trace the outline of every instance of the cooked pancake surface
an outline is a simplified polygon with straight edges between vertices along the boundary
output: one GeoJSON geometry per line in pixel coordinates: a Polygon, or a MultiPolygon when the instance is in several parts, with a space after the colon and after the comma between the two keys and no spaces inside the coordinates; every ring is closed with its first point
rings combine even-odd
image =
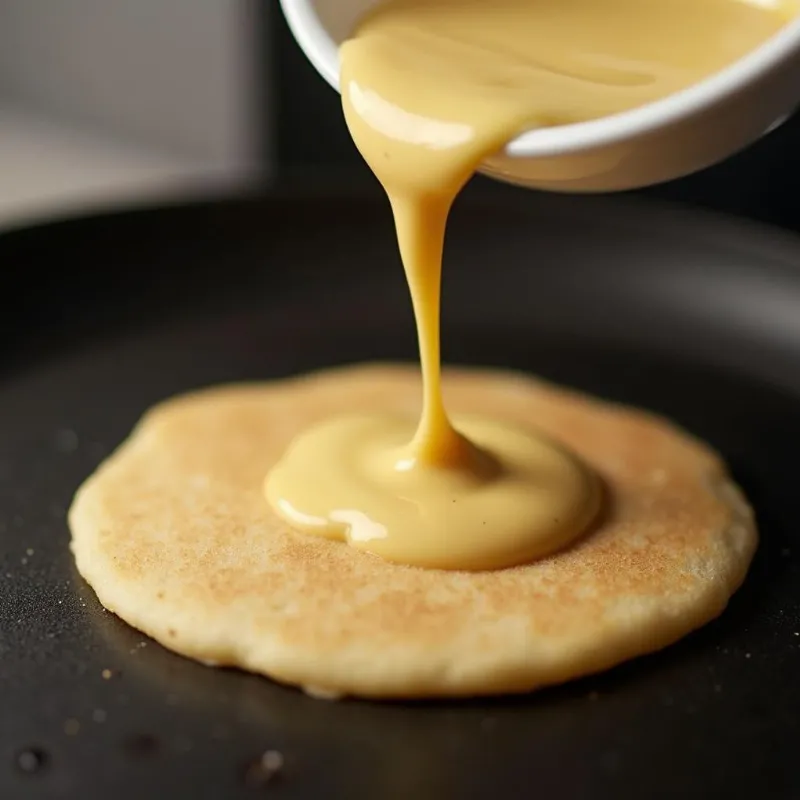
{"type": "Polygon", "coordinates": [[[419,414],[419,371],[404,367],[368,365],[328,371],[287,381],[216,388],[169,400],[149,412],[122,446],[80,488],[70,511],[74,555],[80,572],[94,588],[104,606],[172,650],[205,662],[242,667],[317,693],[383,697],[465,696],[525,691],[607,668],[631,657],[663,647],[718,615],[743,579],[758,541],[752,513],[716,453],[659,417],[585,397],[517,374],[478,370],[451,370],[445,374],[446,401],[455,414],[485,414],[535,427],[570,448],[596,470],[606,485],[606,511],[600,523],[575,545],[551,557],[513,569],[475,573],[420,569],[394,564],[341,543],[295,533],[271,513],[263,494],[264,477],[295,435],[320,420],[357,410],[419,414]]]}

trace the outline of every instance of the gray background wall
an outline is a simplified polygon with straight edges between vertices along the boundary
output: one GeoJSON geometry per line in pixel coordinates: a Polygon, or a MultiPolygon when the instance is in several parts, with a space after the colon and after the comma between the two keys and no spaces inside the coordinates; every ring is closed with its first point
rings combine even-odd
{"type": "Polygon", "coordinates": [[[255,21],[255,0],[0,0],[0,101],[22,105],[147,146],[175,152],[214,169],[240,167],[262,156],[268,131],[260,123],[268,97],[259,84],[261,32],[255,21]]]}

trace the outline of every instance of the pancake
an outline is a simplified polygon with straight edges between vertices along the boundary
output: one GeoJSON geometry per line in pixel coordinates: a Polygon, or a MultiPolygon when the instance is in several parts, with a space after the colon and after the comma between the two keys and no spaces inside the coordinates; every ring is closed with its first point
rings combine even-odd
{"type": "Polygon", "coordinates": [[[535,427],[569,448],[595,469],[605,484],[605,513],[594,529],[566,550],[524,566],[488,572],[445,571],[396,565],[341,543],[293,532],[270,511],[262,490],[264,477],[296,434],[319,421],[344,412],[387,410],[414,416],[420,412],[419,370],[401,366],[367,365],[326,371],[285,381],[214,388],[169,400],[148,412],[125,443],[80,487],[69,513],[75,563],[104,606],[169,649],[210,664],[240,667],[302,688],[314,695],[401,698],[474,696],[527,691],[605,669],[632,657],[662,648],[717,616],[744,578],[758,540],[752,512],[718,456],[705,445],[657,416],[594,399],[515,373],[480,370],[445,371],[445,399],[455,415],[479,413],[535,427]]]}

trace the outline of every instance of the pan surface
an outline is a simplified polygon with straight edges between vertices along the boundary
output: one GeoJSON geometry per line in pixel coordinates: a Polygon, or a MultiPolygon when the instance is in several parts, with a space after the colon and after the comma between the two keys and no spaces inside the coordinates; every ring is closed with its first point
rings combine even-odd
{"type": "Polygon", "coordinates": [[[8,233],[0,238],[3,277],[0,368],[0,798],[243,798],[269,794],[287,798],[627,798],[800,797],[800,491],[800,244],[783,235],[737,222],[592,198],[541,198],[509,189],[486,199],[469,194],[453,214],[445,266],[444,350],[447,361],[519,367],[588,391],[663,412],[720,449],[756,508],[763,539],[749,578],[722,618],[665,651],[560,688],[489,702],[404,704],[328,703],[243,673],[210,669],[172,655],[104,611],[73,568],[64,513],[77,486],[124,436],[147,406],[171,394],[218,382],[270,378],[316,367],[367,359],[414,359],[416,350],[411,315],[385,203],[377,196],[279,196],[105,216],[8,233]],[[268,749],[283,753],[284,767],[272,779],[252,764],[268,749]]]}

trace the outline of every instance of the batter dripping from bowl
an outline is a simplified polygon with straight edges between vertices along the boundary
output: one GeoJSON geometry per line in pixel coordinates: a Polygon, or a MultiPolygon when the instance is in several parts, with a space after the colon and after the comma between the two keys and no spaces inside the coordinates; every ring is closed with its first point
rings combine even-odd
{"type": "Polygon", "coordinates": [[[439,313],[442,257],[447,217],[457,195],[483,160],[525,130],[606,116],[656,100],[690,86],[735,61],[770,37],[792,18],[788,7],[724,0],[491,0],[388,0],[368,15],[341,49],[341,88],[345,117],[354,141],[388,194],[416,318],[424,386],[422,415],[416,428],[391,416],[350,417],[304,433],[269,476],[266,493],[275,512],[301,531],[342,539],[395,561],[429,567],[476,569],[513,566],[558,550],[585,532],[598,512],[600,492],[591,471],[561,447],[534,432],[480,419],[451,422],[443,402],[440,377],[439,313]]]}

